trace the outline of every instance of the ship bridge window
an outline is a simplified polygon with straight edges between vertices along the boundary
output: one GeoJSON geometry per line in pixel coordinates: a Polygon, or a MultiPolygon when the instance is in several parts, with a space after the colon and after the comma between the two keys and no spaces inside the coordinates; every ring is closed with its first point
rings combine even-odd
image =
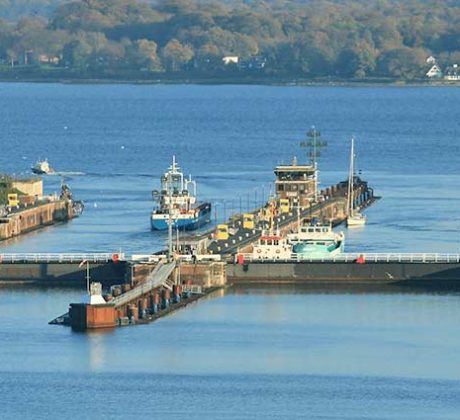
{"type": "Polygon", "coordinates": [[[271,245],[270,246],[272,245],[272,240],[267,240],[267,245],[271,245]]]}
{"type": "Polygon", "coordinates": [[[274,245],[277,245],[275,246],[279,245],[279,240],[275,240],[273,241],[274,245]]]}

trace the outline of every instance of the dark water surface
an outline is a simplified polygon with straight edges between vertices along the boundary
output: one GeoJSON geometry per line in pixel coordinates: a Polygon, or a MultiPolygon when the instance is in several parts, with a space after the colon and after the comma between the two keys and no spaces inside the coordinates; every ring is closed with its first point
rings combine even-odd
{"type": "MultiPolygon", "coordinates": [[[[114,251],[120,249],[128,253],[150,252],[163,246],[164,236],[149,231],[150,193],[174,152],[185,171],[197,176],[199,194],[214,201],[219,220],[233,208],[258,205],[268,193],[274,165],[300,155],[298,144],[311,124],[320,128],[329,145],[320,162],[322,186],[333,184],[346,178],[350,136],[356,135],[358,166],[382,200],[367,211],[369,224],[362,230],[346,231],[348,251],[459,252],[460,202],[459,176],[460,120],[454,113],[460,98],[460,88],[361,88],[217,86],[93,86],[38,84],[0,84],[0,171],[24,174],[36,159],[47,157],[56,170],[86,173],[67,179],[77,197],[86,201],[85,213],[78,220],[0,244],[0,252],[114,251]]],[[[85,291],[72,289],[0,288],[0,387],[2,418],[125,418],[258,419],[303,418],[342,419],[460,419],[460,294],[401,289],[330,290],[301,288],[234,288],[191,306],[153,324],[94,334],[73,333],[70,329],[46,325],[49,320],[66,311],[69,301],[79,301],[85,291]]],[[[45,186],[49,192],[59,189],[60,177],[47,177],[45,186]]]]}

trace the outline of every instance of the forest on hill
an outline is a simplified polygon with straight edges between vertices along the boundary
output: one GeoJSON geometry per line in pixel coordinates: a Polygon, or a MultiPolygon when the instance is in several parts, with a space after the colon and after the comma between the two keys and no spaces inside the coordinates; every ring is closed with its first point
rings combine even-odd
{"type": "Polygon", "coordinates": [[[0,72],[1,77],[31,73],[43,78],[49,75],[96,78],[134,78],[159,79],[170,77],[232,79],[244,76],[274,80],[370,80],[377,79],[400,80],[421,80],[428,69],[427,57],[434,56],[441,67],[460,62],[460,3],[456,0],[371,0],[367,1],[345,0],[200,1],[184,0],[80,0],[76,1],[44,0],[0,0],[0,72]]]}

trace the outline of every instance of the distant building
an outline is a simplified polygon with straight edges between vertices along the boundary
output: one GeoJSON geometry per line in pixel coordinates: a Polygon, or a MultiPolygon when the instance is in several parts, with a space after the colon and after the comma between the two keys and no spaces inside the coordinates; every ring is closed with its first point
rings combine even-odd
{"type": "Polygon", "coordinates": [[[427,77],[431,79],[437,79],[442,77],[443,76],[443,72],[442,71],[438,66],[437,64],[434,64],[428,71],[426,74],[427,77]]]}
{"type": "Polygon", "coordinates": [[[44,54],[40,54],[38,57],[38,62],[41,64],[55,64],[55,65],[59,64],[60,60],[60,57],[56,56],[51,56],[44,54]]]}
{"type": "Polygon", "coordinates": [[[426,63],[429,64],[433,65],[436,64],[436,60],[435,57],[431,56],[430,56],[426,59],[426,63]]]}
{"type": "Polygon", "coordinates": [[[16,189],[27,195],[34,196],[39,196],[39,197],[43,196],[43,180],[39,178],[32,177],[27,179],[17,179],[13,180],[11,185],[13,189],[16,189]]]}
{"type": "Polygon", "coordinates": [[[445,80],[454,81],[460,81],[460,69],[458,65],[457,64],[453,64],[453,65],[449,67],[446,69],[444,78],[445,80]]]}
{"type": "Polygon", "coordinates": [[[239,62],[239,56],[224,56],[222,59],[222,60],[225,65],[234,64],[238,64],[239,62]]]}

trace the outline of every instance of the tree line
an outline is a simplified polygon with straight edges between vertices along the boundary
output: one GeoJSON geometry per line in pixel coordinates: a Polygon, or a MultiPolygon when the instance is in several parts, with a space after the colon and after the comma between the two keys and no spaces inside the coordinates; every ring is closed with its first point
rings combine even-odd
{"type": "MultiPolygon", "coordinates": [[[[33,68],[43,72],[61,71],[80,76],[116,76],[141,74],[148,78],[179,75],[187,77],[233,77],[244,74],[277,79],[360,79],[383,78],[412,80],[422,78],[426,71],[427,57],[433,55],[441,65],[460,63],[460,3],[456,0],[371,0],[367,1],[345,0],[200,1],[178,0],[139,1],[135,0],[87,0],[64,2],[57,0],[35,0],[34,4],[43,12],[21,17],[15,21],[0,19],[0,61],[3,74],[33,68]],[[240,65],[256,58],[263,58],[264,66],[240,65]],[[237,56],[239,63],[224,64],[223,56],[237,56]]],[[[0,0],[0,6],[9,0],[0,0]]]]}

